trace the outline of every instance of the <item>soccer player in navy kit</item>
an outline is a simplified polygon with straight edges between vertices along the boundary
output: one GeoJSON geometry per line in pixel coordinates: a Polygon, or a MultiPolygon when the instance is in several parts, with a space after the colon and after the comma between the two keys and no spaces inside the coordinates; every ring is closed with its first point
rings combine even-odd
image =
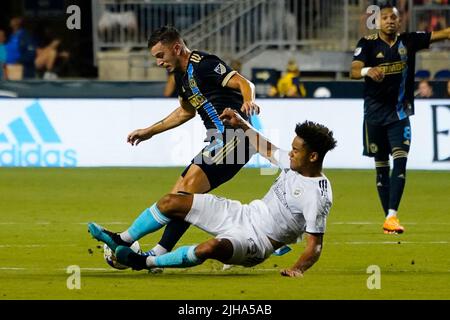
{"type": "Polygon", "coordinates": [[[397,213],[405,185],[407,156],[410,148],[411,138],[411,130],[409,116],[414,115],[414,90],[415,56],[417,51],[428,48],[430,43],[450,39],[450,28],[435,32],[415,32],[398,34],[400,27],[400,20],[398,10],[391,5],[387,4],[380,9],[380,29],[378,33],[360,39],[355,50],[351,70],[351,78],[356,79],[364,78],[365,82],[364,95],[364,124],[363,133],[364,155],[374,157],[377,176],[376,180],[379,197],[386,217],[383,228],[385,234],[404,233],[404,227],[400,224],[397,213]],[[390,173],[389,154],[393,159],[393,169],[390,173]]]}
{"type": "MultiPolygon", "coordinates": [[[[226,139],[226,131],[233,128],[224,124],[218,117],[226,107],[237,111],[246,121],[250,115],[259,113],[259,108],[255,101],[255,92],[253,84],[230,67],[218,57],[204,52],[189,50],[176,28],[165,26],[154,31],[148,40],[148,47],[158,66],[166,68],[168,72],[174,72],[180,106],[164,119],[146,128],[133,131],[128,135],[127,140],[131,145],[137,145],[141,142],[149,139],[158,134],[178,126],[193,118],[198,113],[201,117],[207,130],[207,137],[210,144],[203,149],[184,170],[172,189],[170,193],[206,193],[231,179],[249,160],[256,151],[245,139],[226,139]]],[[[189,224],[183,221],[173,221],[167,225],[159,243],[147,253],[154,255],[160,255],[172,250],[176,243],[188,228],[189,224]]],[[[129,244],[132,239],[137,237],[131,229],[120,234],[120,239],[114,236],[119,243],[129,244]]],[[[92,234],[100,230],[93,230],[98,227],[91,224],[89,229],[92,234]]]]}

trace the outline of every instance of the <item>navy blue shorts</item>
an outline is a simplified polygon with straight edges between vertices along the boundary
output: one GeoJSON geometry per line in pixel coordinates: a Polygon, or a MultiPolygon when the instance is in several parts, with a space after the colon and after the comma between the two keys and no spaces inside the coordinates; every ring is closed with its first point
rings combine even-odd
{"type": "Polygon", "coordinates": [[[248,138],[244,135],[236,135],[227,140],[225,136],[223,140],[212,138],[209,144],[205,147],[192,159],[191,163],[185,169],[181,175],[183,178],[192,164],[198,165],[206,175],[210,184],[211,188],[209,191],[216,188],[234,177],[239,171],[250,159],[256,152],[255,148],[250,144],[248,138]]]}
{"type": "Polygon", "coordinates": [[[363,155],[371,157],[382,158],[388,158],[390,153],[392,155],[392,150],[398,148],[407,152],[409,152],[411,140],[411,128],[409,118],[408,118],[383,126],[370,124],[364,119],[363,138],[363,142],[364,148],[363,155]]]}

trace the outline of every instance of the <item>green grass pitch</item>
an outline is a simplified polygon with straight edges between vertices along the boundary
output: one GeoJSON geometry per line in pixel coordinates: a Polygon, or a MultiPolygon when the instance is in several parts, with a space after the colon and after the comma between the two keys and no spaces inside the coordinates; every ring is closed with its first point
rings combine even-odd
{"type": "MultiPolygon", "coordinates": [[[[421,299],[450,299],[450,171],[408,171],[407,183],[399,214],[406,231],[404,235],[384,235],[381,229],[383,218],[374,183],[374,170],[324,170],[333,185],[334,203],[328,221],[321,259],[301,278],[287,278],[279,276],[279,270],[292,264],[302,251],[304,243],[295,244],[291,252],[281,257],[273,256],[254,268],[235,267],[221,272],[221,264],[212,260],[191,269],[172,269],[156,275],[128,270],[120,271],[112,269],[104,262],[100,243],[91,238],[87,231],[87,222],[95,221],[115,231],[123,231],[144,208],[150,205],[169,190],[181,172],[181,168],[86,168],[68,169],[46,168],[0,168],[0,300],[15,299],[215,299],[245,300],[250,299],[421,299]],[[66,271],[70,265],[80,266],[81,289],[68,289],[67,281],[71,274],[66,271]],[[369,289],[367,285],[373,275],[366,270],[373,265],[380,267],[380,289],[369,289]]],[[[244,169],[231,181],[212,193],[245,202],[263,196],[276,176],[261,176],[258,169],[244,169]]],[[[191,244],[201,242],[210,236],[192,226],[178,244],[191,244]]],[[[148,248],[155,244],[163,231],[159,231],[140,240],[142,247],[148,248]]]]}

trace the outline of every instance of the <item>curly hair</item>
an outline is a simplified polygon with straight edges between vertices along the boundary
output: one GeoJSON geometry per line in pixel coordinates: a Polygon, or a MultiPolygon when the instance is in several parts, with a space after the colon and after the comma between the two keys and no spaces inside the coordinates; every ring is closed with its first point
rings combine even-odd
{"type": "Polygon", "coordinates": [[[317,152],[320,160],[324,159],[326,153],[336,147],[337,143],[333,136],[333,132],[323,125],[310,121],[305,121],[302,123],[297,123],[295,130],[297,136],[303,139],[308,149],[313,152],[317,152]]]}

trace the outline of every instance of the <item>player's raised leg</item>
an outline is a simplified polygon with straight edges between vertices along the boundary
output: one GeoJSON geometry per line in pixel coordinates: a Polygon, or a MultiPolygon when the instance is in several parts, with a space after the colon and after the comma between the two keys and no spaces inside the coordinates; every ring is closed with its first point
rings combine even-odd
{"type": "Polygon", "coordinates": [[[107,244],[113,251],[120,245],[129,247],[134,241],[138,240],[147,234],[154,232],[158,230],[168,223],[171,220],[159,210],[159,206],[165,203],[165,201],[167,196],[160,199],[159,201],[143,211],[136,219],[128,229],[120,234],[112,232],[94,223],[89,223],[88,226],[89,231],[94,238],[107,244]]]}
{"type": "MultiPolygon", "coordinates": [[[[229,260],[233,253],[232,244],[227,240],[211,239],[199,245],[183,246],[178,248],[172,252],[157,256],[152,256],[137,254],[126,246],[118,246],[116,250],[116,254],[118,261],[131,267],[136,270],[149,269],[157,267],[190,267],[200,264],[206,259],[215,259],[224,262],[229,260]]],[[[175,194],[168,194],[160,199],[157,204],[161,215],[172,221],[179,220],[184,220],[186,216],[192,208],[194,195],[190,194],[185,195],[175,194]]]]}
{"type": "MultiPolygon", "coordinates": [[[[186,171],[178,180],[170,192],[175,195],[176,193],[183,194],[204,193],[208,192],[211,188],[208,177],[199,166],[195,164],[191,164],[186,171]]],[[[175,245],[190,226],[190,224],[181,219],[170,221],[166,226],[161,239],[157,245],[145,253],[143,254],[154,255],[159,255],[164,254],[172,250],[175,245]]]]}

